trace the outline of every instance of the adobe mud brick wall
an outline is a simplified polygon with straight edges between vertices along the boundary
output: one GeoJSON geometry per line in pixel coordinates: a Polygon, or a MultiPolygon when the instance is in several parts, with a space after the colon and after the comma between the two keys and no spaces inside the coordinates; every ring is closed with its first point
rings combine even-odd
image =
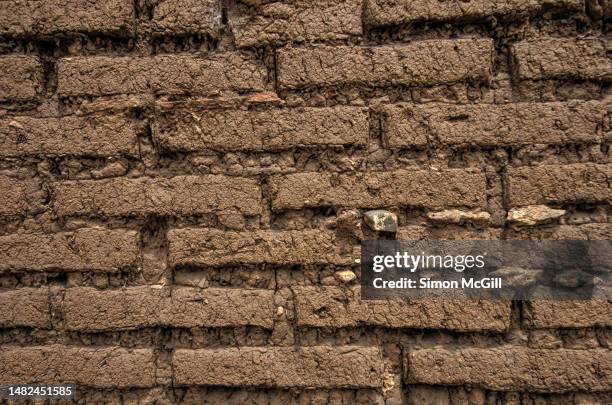
{"type": "Polygon", "coordinates": [[[359,297],[359,241],[366,239],[610,239],[612,235],[612,49],[611,0],[0,0],[0,384],[75,382],[80,403],[345,404],[612,404],[612,302],[362,301],[359,297]],[[371,209],[386,209],[398,215],[397,233],[375,233],[364,224],[363,213],[371,209]]]}

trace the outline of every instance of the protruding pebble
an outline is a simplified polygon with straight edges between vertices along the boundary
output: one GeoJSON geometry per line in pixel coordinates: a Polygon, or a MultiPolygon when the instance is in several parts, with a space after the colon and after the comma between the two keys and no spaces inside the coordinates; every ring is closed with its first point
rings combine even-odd
{"type": "Polygon", "coordinates": [[[511,209],[508,213],[508,221],[521,225],[531,226],[556,219],[566,214],[566,210],[549,208],[547,205],[534,205],[511,209]]]}
{"type": "Polygon", "coordinates": [[[276,310],[276,315],[279,317],[283,315],[285,311],[283,307],[282,306],[278,306],[276,310]]]}
{"type": "Polygon", "coordinates": [[[373,210],[367,212],[364,214],[365,222],[371,229],[375,231],[392,232],[397,232],[397,221],[398,223],[397,215],[391,212],[384,210],[373,210]]]}
{"type": "Polygon", "coordinates": [[[335,273],[335,278],[339,281],[343,283],[348,283],[356,279],[356,276],[354,272],[350,270],[345,270],[343,271],[339,271],[335,273]]]}
{"type": "Polygon", "coordinates": [[[456,209],[447,210],[436,212],[431,212],[427,214],[428,219],[437,223],[445,223],[458,224],[466,222],[481,224],[487,224],[490,220],[491,216],[488,212],[478,211],[480,212],[464,211],[456,209]]]}

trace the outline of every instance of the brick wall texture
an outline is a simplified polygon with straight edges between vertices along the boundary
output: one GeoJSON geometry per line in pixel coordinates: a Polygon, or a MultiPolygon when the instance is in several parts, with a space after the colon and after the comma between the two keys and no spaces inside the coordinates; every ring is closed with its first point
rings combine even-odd
{"type": "Polygon", "coordinates": [[[609,0],[0,0],[0,384],[76,382],[79,403],[240,404],[612,404],[612,302],[402,301],[361,301],[360,294],[359,242],[366,239],[610,239],[612,235],[612,39],[609,0]],[[398,232],[377,233],[366,225],[363,213],[376,208],[397,214],[398,232]]]}

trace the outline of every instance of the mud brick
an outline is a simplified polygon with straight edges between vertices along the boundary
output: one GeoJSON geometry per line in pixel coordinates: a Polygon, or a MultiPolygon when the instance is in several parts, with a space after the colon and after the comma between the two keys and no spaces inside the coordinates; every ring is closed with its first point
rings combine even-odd
{"type": "Polygon", "coordinates": [[[510,168],[507,175],[510,206],[516,206],[531,205],[536,204],[582,202],[612,202],[612,190],[610,186],[612,175],[612,165],[600,164],[587,164],[549,165],[510,168]]]}
{"type": "Polygon", "coordinates": [[[369,139],[368,109],[356,107],[334,107],[328,108],[279,109],[260,111],[229,111],[196,113],[192,111],[183,111],[158,115],[153,131],[154,138],[162,148],[173,151],[196,151],[209,149],[220,150],[275,150],[297,146],[338,145],[365,145],[369,139]]]}
{"type": "Polygon", "coordinates": [[[435,208],[442,208],[450,206],[484,206],[486,199],[485,195],[486,183],[484,173],[469,169],[435,170],[401,170],[390,172],[377,172],[349,174],[301,173],[272,178],[271,183],[273,192],[272,207],[275,210],[325,206],[356,207],[372,208],[386,206],[413,206],[435,208]]]}
{"type": "Polygon", "coordinates": [[[515,64],[514,68],[518,77],[523,80],[558,79],[578,79],[612,81],[612,64],[609,54],[612,49],[610,41],[591,38],[580,39],[545,38],[525,41],[520,42],[512,46],[511,51],[515,64]]]}
{"type": "Polygon", "coordinates": [[[361,35],[362,31],[361,15],[362,11],[362,0],[299,0],[288,3],[276,2],[258,7],[253,14],[249,15],[242,8],[237,8],[229,14],[229,23],[232,29],[237,45],[241,47],[258,46],[269,44],[279,44],[287,42],[310,42],[336,40],[342,40],[361,35]]]}
{"type": "Polygon", "coordinates": [[[278,52],[279,83],[282,88],[289,89],[313,86],[332,86],[352,84],[375,86],[410,85],[436,85],[466,80],[473,81],[487,80],[490,76],[494,51],[491,39],[457,39],[455,40],[426,40],[403,45],[368,47],[346,46],[326,46],[315,48],[286,48],[278,52]]]}
{"type": "Polygon", "coordinates": [[[72,232],[49,234],[34,233],[30,234],[12,234],[0,236],[0,272],[24,270],[50,271],[55,270],[76,271],[80,270],[114,272],[126,266],[135,265],[139,256],[138,247],[138,237],[136,231],[120,230],[109,230],[101,228],[85,228],[72,232]]]}
{"type": "Polygon", "coordinates": [[[49,292],[48,288],[20,288],[19,289],[0,292],[0,328],[19,327],[47,328],[51,326],[51,321],[49,292]]]}
{"type": "Polygon", "coordinates": [[[41,384],[51,384],[74,383],[80,386],[103,388],[149,387],[155,385],[155,356],[152,349],[127,349],[119,347],[91,347],[67,346],[54,344],[46,346],[15,347],[7,346],[0,347],[0,383],[5,385],[34,383],[41,384]]]}
{"type": "Polygon", "coordinates": [[[168,232],[169,248],[169,264],[174,265],[187,265],[220,266],[231,264],[258,264],[262,263],[283,264],[349,264],[351,257],[342,257],[339,253],[339,247],[333,232],[325,230],[281,231],[264,230],[260,231],[242,232],[221,231],[214,229],[190,229],[173,229],[168,232]]]}
{"type": "Polygon", "coordinates": [[[372,326],[390,328],[443,329],[461,331],[482,331],[487,330],[500,332],[510,328],[510,306],[508,302],[498,301],[475,301],[421,300],[409,302],[397,300],[381,301],[361,301],[359,287],[351,290],[335,287],[294,287],[297,323],[301,326],[340,328],[347,327],[372,326]]]}
{"type": "Polygon", "coordinates": [[[59,118],[36,118],[23,116],[0,119],[0,157],[49,156],[106,156],[129,155],[134,156],[138,154],[138,148],[137,144],[138,130],[137,125],[130,119],[120,116],[89,118],[70,116],[59,118]]]}
{"type": "Polygon", "coordinates": [[[391,148],[400,148],[433,144],[460,146],[474,145],[483,146],[517,146],[529,144],[557,144],[601,141],[602,137],[599,129],[603,124],[605,112],[601,102],[580,102],[522,103],[499,105],[484,104],[458,105],[436,103],[419,105],[411,104],[388,105],[383,110],[385,117],[384,133],[386,145],[391,148]]]}
{"type": "Polygon", "coordinates": [[[314,346],[312,347],[249,347],[218,349],[204,349],[196,350],[176,349],[173,357],[174,383],[179,385],[259,386],[281,388],[381,388],[383,381],[383,368],[381,355],[378,348],[354,346],[314,346]]]}
{"type": "Polygon", "coordinates": [[[527,324],[533,328],[574,328],[597,327],[608,327],[612,326],[612,302],[601,300],[591,300],[589,301],[531,301],[527,303],[527,324]]]}
{"type": "Polygon", "coordinates": [[[106,331],[132,329],[150,327],[227,327],[256,326],[271,329],[273,325],[273,290],[255,290],[208,288],[204,289],[181,287],[172,290],[153,288],[144,286],[102,291],[87,287],[79,287],[66,289],[62,305],[63,318],[66,329],[76,331],[106,331]]]}
{"type": "Polygon", "coordinates": [[[12,37],[48,37],[53,35],[71,33],[104,34],[126,37],[134,35],[134,4],[132,0],[107,0],[103,2],[86,0],[24,0],[20,1],[8,0],[0,0],[0,6],[3,11],[0,15],[0,35],[12,37]]]}
{"type": "Polygon", "coordinates": [[[558,9],[572,11],[581,11],[584,3],[580,0],[473,0],[469,1],[453,0],[448,1],[430,0],[415,1],[411,0],[366,0],[365,16],[368,26],[383,26],[430,21],[470,22],[486,19],[493,16],[503,17],[508,16],[528,15],[552,9],[558,9]]]}
{"type": "Polygon", "coordinates": [[[162,55],[151,57],[119,57],[99,56],[73,57],[61,59],[57,62],[58,78],[58,93],[61,97],[74,96],[96,96],[131,93],[182,94],[190,93],[202,94],[215,93],[225,90],[242,91],[260,91],[264,90],[267,73],[261,62],[250,60],[240,54],[228,52],[208,57],[200,57],[184,54],[162,55]]]}
{"type": "Polygon", "coordinates": [[[153,10],[152,23],[152,29],[156,35],[206,35],[214,38],[218,37],[222,24],[221,2],[217,0],[165,0],[156,5],[153,10]]]}
{"type": "Polygon", "coordinates": [[[137,178],[133,179],[117,178],[97,181],[91,180],[58,182],[53,185],[56,211],[59,216],[78,215],[126,216],[133,215],[141,216],[150,214],[165,215],[179,215],[202,214],[233,210],[249,215],[261,213],[261,192],[258,180],[220,175],[204,175],[202,176],[178,176],[171,178],[137,178]]]}
{"type": "Polygon", "coordinates": [[[608,391],[612,385],[612,352],[608,350],[581,350],[561,349],[551,350],[509,346],[495,348],[468,348],[451,350],[440,348],[414,350],[408,353],[406,361],[407,382],[440,385],[472,385],[496,391],[529,391],[558,393],[572,391],[608,391]]]}
{"type": "Polygon", "coordinates": [[[43,67],[38,57],[34,56],[12,55],[0,56],[0,71],[3,73],[0,76],[0,101],[14,100],[17,101],[25,101],[34,100],[42,89],[43,85],[43,67]]]}
{"type": "Polygon", "coordinates": [[[26,208],[26,186],[22,181],[5,176],[0,175],[0,216],[17,215],[23,214],[26,208]]]}

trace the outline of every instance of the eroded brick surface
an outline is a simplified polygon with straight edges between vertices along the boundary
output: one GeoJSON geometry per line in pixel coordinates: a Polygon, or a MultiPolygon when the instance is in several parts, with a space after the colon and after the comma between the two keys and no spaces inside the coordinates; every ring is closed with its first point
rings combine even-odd
{"type": "Polygon", "coordinates": [[[378,172],[354,175],[350,174],[337,175],[316,173],[301,173],[271,179],[274,196],[272,204],[273,209],[294,209],[306,207],[329,206],[360,207],[391,206],[419,206],[432,208],[457,205],[468,206],[481,206],[484,202],[484,173],[472,170],[446,170],[444,171],[412,171],[378,172]],[[435,194],[430,191],[435,188],[435,194]]]}
{"type": "Polygon", "coordinates": [[[136,264],[139,255],[137,233],[129,230],[111,230],[92,228],[84,228],[76,231],[51,234],[34,233],[30,234],[17,234],[0,236],[0,271],[33,270],[37,271],[48,270],[65,270],[69,271],[88,270],[96,270],[110,272],[117,271],[124,267],[136,264]]]}
{"type": "Polygon", "coordinates": [[[522,167],[509,170],[508,175],[508,188],[510,204],[514,206],[545,203],[582,202],[610,201],[612,197],[612,190],[610,186],[610,179],[612,175],[612,166],[600,164],[573,164],[571,165],[544,165],[532,167],[522,167]]]}
{"type": "Polygon", "coordinates": [[[547,38],[530,41],[522,41],[513,46],[512,53],[516,64],[515,69],[520,79],[538,80],[543,79],[566,79],[570,78],[608,81],[612,79],[612,73],[610,67],[611,62],[609,57],[610,47],[609,41],[591,38],[579,39],[547,38]]]}
{"type": "Polygon", "coordinates": [[[175,371],[175,383],[179,385],[211,385],[240,386],[341,388],[376,388],[382,386],[383,370],[379,349],[371,347],[347,346],[343,347],[315,346],[298,348],[286,347],[268,348],[240,348],[188,350],[177,350],[173,358],[173,367],[175,371]],[[232,367],[236,364],[243,364],[240,368],[232,367]]]}
{"type": "Polygon", "coordinates": [[[173,264],[192,264],[214,266],[233,264],[242,264],[269,263],[281,264],[346,263],[350,258],[343,258],[339,253],[339,249],[334,232],[320,230],[288,231],[225,232],[212,229],[177,229],[169,231],[169,261],[173,264]]]}
{"type": "Polygon", "coordinates": [[[481,81],[489,78],[492,65],[493,43],[486,39],[461,39],[452,41],[446,40],[417,41],[407,45],[382,46],[378,47],[335,47],[325,46],[313,48],[290,48],[279,51],[278,57],[279,83],[282,88],[299,88],[313,86],[330,86],[365,83],[376,86],[403,85],[434,85],[465,80],[481,81]]]}
{"type": "Polygon", "coordinates": [[[49,290],[46,288],[19,288],[21,289],[11,290],[4,292],[0,292],[0,327],[6,328],[19,326],[47,328],[51,326],[50,299],[49,290]]]}
{"type": "Polygon", "coordinates": [[[130,179],[122,178],[94,181],[89,180],[61,182],[53,184],[57,215],[79,215],[100,214],[106,216],[144,215],[151,214],[192,214],[216,212],[224,210],[236,210],[245,214],[256,214],[260,212],[260,186],[254,179],[209,175],[207,176],[181,176],[165,179],[148,178],[130,179]]]}
{"type": "Polygon", "coordinates": [[[575,328],[597,326],[609,327],[612,323],[612,303],[605,301],[590,300],[588,301],[533,301],[528,304],[529,314],[527,322],[532,328],[575,328]]]}
{"type": "Polygon", "coordinates": [[[206,57],[199,57],[188,54],[159,55],[154,57],[113,57],[101,56],[65,58],[58,61],[58,94],[63,97],[72,96],[97,96],[130,93],[182,94],[190,93],[207,94],[225,90],[244,91],[262,91],[265,87],[266,74],[262,65],[257,61],[248,59],[237,53],[229,53],[206,57]]]}
{"type": "Polygon", "coordinates": [[[111,0],[100,2],[85,0],[48,0],[42,1],[32,0],[12,1],[0,1],[0,7],[3,11],[0,15],[0,35],[5,35],[13,37],[48,37],[56,35],[83,33],[88,34],[109,34],[115,36],[131,36],[134,32],[134,3],[129,0],[111,0]]]}
{"type": "Polygon", "coordinates": [[[574,102],[564,103],[555,102],[551,103],[518,103],[499,105],[488,105],[484,104],[472,105],[432,104],[403,104],[386,106],[383,111],[386,117],[384,130],[386,143],[390,148],[403,148],[433,144],[465,146],[466,145],[491,146],[517,146],[533,144],[556,144],[597,142],[602,139],[599,129],[603,125],[606,107],[598,102],[574,102]]]}
{"type": "Polygon", "coordinates": [[[366,0],[366,21],[373,26],[381,26],[430,21],[441,21],[468,22],[486,19],[493,16],[518,18],[553,8],[567,9],[577,11],[584,5],[578,0],[509,0],[503,1],[493,0],[449,1],[427,0],[418,1],[404,0],[366,0]]]}
{"type": "Polygon", "coordinates": [[[438,301],[418,301],[414,302],[396,301],[371,301],[361,300],[359,289],[346,290],[336,287],[302,287],[294,289],[298,324],[303,326],[326,327],[353,327],[362,325],[395,328],[436,329],[447,329],[463,331],[484,330],[502,331],[509,327],[510,320],[510,307],[508,302],[438,301]]]}
{"type": "Polygon", "coordinates": [[[160,116],[154,129],[154,136],[163,148],[174,151],[225,150],[276,150],[299,146],[348,145],[365,145],[368,140],[369,129],[367,109],[356,107],[335,107],[333,108],[304,108],[255,111],[206,112],[180,111],[160,116]]]}
{"type": "Polygon", "coordinates": [[[561,392],[581,390],[601,391],[608,390],[612,382],[612,354],[607,350],[575,350],[569,349],[547,350],[507,346],[493,349],[467,348],[463,349],[422,349],[411,351],[406,360],[409,367],[407,375],[408,381],[428,384],[455,385],[470,384],[494,390],[504,390],[515,389],[542,392],[561,392]]]}
{"type": "Polygon", "coordinates": [[[35,56],[9,55],[5,56],[0,56],[0,70],[4,73],[0,78],[0,101],[9,100],[23,101],[34,100],[42,90],[43,84],[43,67],[39,58],[35,56]]]}
{"type": "Polygon", "coordinates": [[[36,118],[20,116],[0,120],[0,157],[20,157],[36,155],[45,156],[63,156],[67,155],[88,156],[101,156],[136,155],[138,151],[137,138],[139,130],[134,121],[122,116],[113,116],[87,119],[79,117],[71,116],[60,118],[36,118]]]}
{"type": "Polygon", "coordinates": [[[153,8],[152,17],[152,27],[156,35],[187,35],[191,34],[202,35],[207,35],[211,37],[218,37],[222,24],[222,16],[221,3],[216,0],[165,0],[160,2],[153,8]]]}
{"type": "Polygon", "coordinates": [[[273,292],[268,290],[215,289],[178,288],[171,290],[147,287],[134,287],[120,290],[102,291],[86,287],[67,289],[62,304],[63,319],[67,329],[78,331],[96,331],[139,328],[159,326],[192,327],[204,326],[209,327],[219,327],[260,326],[270,329],[273,325],[273,292]]]}
{"type": "Polygon", "coordinates": [[[361,35],[362,31],[361,15],[362,11],[362,0],[342,0],[338,1],[322,0],[299,0],[285,3],[279,2],[273,2],[259,7],[251,13],[241,8],[234,9],[229,16],[229,22],[238,46],[252,46],[268,44],[280,44],[288,42],[315,42],[335,40],[341,40],[361,35]]]}
{"type": "Polygon", "coordinates": [[[50,384],[73,383],[84,386],[106,388],[149,387],[155,385],[155,356],[152,349],[127,349],[119,347],[111,347],[93,348],[74,346],[55,345],[46,346],[14,347],[6,347],[0,348],[0,383],[8,385],[14,384],[35,383],[50,384]]]}
{"type": "Polygon", "coordinates": [[[0,215],[18,215],[24,213],[26,206],[25,195],[26,191],[25,190],[26,186],[24,182],[7,176],[0,176],[0,215]]]}

